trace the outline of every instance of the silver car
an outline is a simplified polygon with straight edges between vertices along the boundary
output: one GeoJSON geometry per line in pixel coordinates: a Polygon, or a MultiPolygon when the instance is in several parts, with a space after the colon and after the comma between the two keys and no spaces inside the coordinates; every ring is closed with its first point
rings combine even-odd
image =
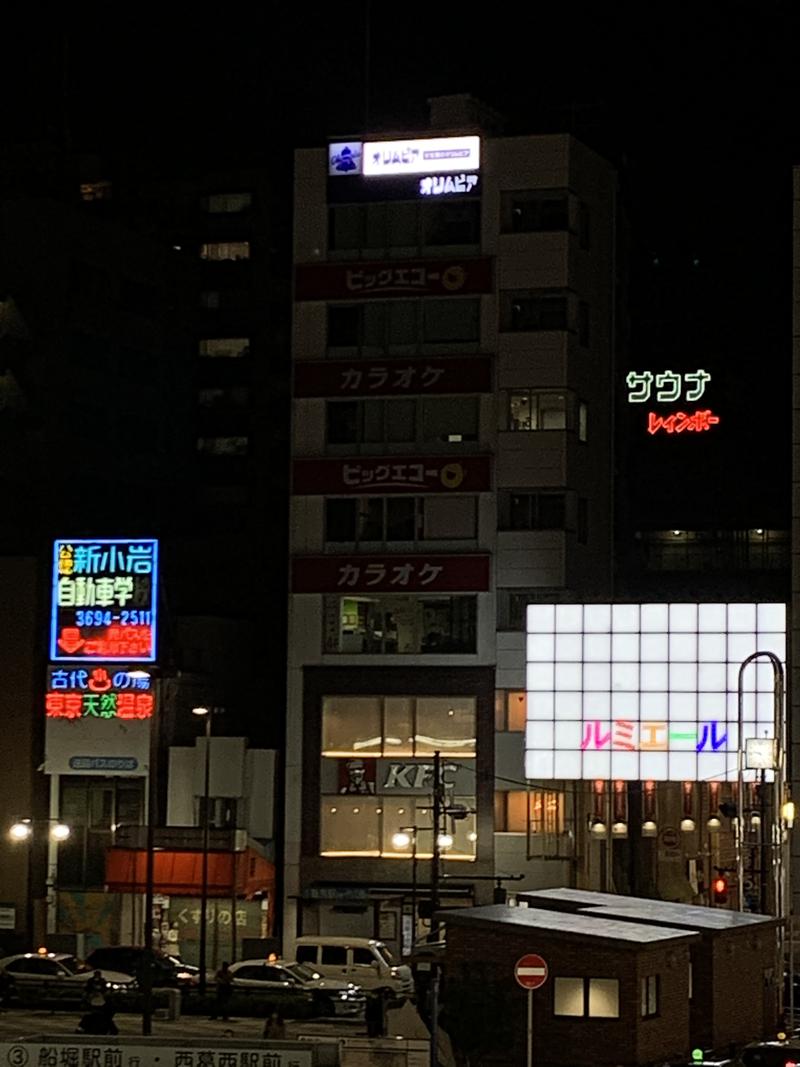
{"type": "Polygon", "coordinates": [[[307,999],[314,1014],[327,1016],[338,1015],[356,1015],[364,1011],[366,999],[363,991],[359,986],[340,980],[323,978],[313,967],[303,964],[278,960],[249,959],[232,964],[230,968],[234,988],[262,991],[275,999],[276,1010],[280,1011],[282,998],[297,999],[298,993],[303,1000],[307,999]]]}
{"type": "MultiPolygon", "coordinates": [[[[81,987],[93,977],[95,970],[79,962],[74,956],[64,953],[22,953],[0,959],[0,972],[8,977],[16,987],[20,989],[39,987],[46,996],[48,986],[64,989],[71,985],[81,987]]],[[[107,984],[109,993],[132,989],[135,985],[135,980],[132,976],[119,972],[101,969],[101,975],[107,984]]]]}

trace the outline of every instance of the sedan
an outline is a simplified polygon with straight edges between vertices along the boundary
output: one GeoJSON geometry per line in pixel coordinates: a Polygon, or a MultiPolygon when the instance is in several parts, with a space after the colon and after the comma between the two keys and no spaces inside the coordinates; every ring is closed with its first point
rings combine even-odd
{"type": "MultiPolygon", "coordinates": [[[[65,992],[74,987],[77,993],[93,977],[94,970],[79,962],[74,956],[64,953],[24,953],[0,959],[0,972],[11,980],[12,984],[18,991],[33,993],[36,988],[45,996],[58,990],[65,992]]],[[[100,970],[110,992],[130,991],[135,985],[135,979],[128,974],[107,970],[100,970]]]]}
{"type": "Polygon", "coordinates": [[[292,962],[251,959],[232,964],[230,968],[234,989],[261,991],[274,1005],[274,1009],[280,1012],[283,998],[296,1001],[298,994],[309,1001],[313,1014],[325,1016],[342,1015],[356,1015],[363,1012],[366,998],[361,987],[344,981],[324,978],[309,965],[292,962]]]}

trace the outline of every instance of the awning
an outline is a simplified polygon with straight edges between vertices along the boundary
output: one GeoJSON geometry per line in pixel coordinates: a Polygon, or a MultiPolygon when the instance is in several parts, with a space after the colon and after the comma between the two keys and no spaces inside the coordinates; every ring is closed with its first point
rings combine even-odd
{"type": "MultiPolygon", "coordinates": [[[[209,897],[231,897],[235,891],[237,897],[250,899],[259,894],[275,891],[275,867],[252,848],[239,852],[208,852],[207,889],[209,897]]],[[[154,855],[154,892],[166,895],[201,896],[203,855],[202,851],[183,851],[155,850],[154,855]]],[[[119,892],[144,893],[146,886],[147,851],[138,849],[110,848],[106,851],[105,883],[107,891],[119,892]]]]}

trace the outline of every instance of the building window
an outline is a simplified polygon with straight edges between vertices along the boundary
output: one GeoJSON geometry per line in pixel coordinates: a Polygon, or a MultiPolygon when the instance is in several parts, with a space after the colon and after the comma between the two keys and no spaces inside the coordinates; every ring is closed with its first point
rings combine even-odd
{"type": "Polygon", "coordinates": [[[220,306],[220,295],[219,291],[202,291],[200,295],[200,303],[203,308],[210,309],[218,309],[220,306]]]}
{"type": "MultiPolygon", "coordinates": [[[[416,845],[416,860],[431,860],[432,854],[431,807],[431,787],[429,781],[422,796],[407,795],[398,800],[393,789],[377,795],[363,796],[344,795],[340,792],[322,793],[320,809],[320,854],[324,856],[366,856],[408,860],[414,853],[411,843],[404,849],[398,849],[394,840],[398,831],[407,826],[418,826],[416,845]]],[[[475,794],[448,794],[448,803],[462,806],[469,812],[465,819],[448,823],[447,832],[453,839],[453,844],[440,852],[440,858],[445,861],[474,861],[476,855],[475,794]]],[[[380,766],[386,782],[391,775],[400,775],[412,782],[418,774],[417,767],[429,778],[431,766],[400,764],[394,763],[380,766]]],[[[375,762],[358,758],[353,760],[323,760],[323,764],[361,764],[356,770],[361,773],[364,766],[375,762]]],[[[379,789],[382,783],[372,781],[370,785],[379,789]]],[[[323,777],[327,771],[323,765],[323,777]]]]}
{"type": "Polygon", "coordinates": [[[326,596],[324,606],[324,652],[354,654],[467,654],[476,652],[477,597],[473,596],[440,596],[419,594],[414,596],[326,596]]]}
{"type": "Polygon", "coordinates": [[[590,346],[590,311],[588,303],[580,301],[578,305],[578,339],[581,346],[587,348],[590,346]]]}
{"type": "Polygon", "coordinates": [[[500,833],[532,834],[537,835],[548,834],[552,835],[565,833],[564,795],[555,791],[533,790],[497,790],[494,796],[494,831],[500,833]]]}
{"type": "Polygon", "coordinates": [[[524,732],[526,728],[527,710],[527,695],[525,691],[517,691],[497,690],[495,697],[495,731],[500,732],[524,732]]]}
{"type": "Polygon", "coordinates": [[[204,209],[211,214],[232,214],[239,213],[249,210],[252,205],[252,193],[248,192],[214,194],[206,197],[203,202],[204,209]]]}
{"type": "Polygon", "coordinates": [[[479,400],[475,397],[429,397],[431,398],[342,401],[327,402],[327,444],[332,445],[450,444],[478,441],[479,400]]]}
{"type": "Polygon", "coordinates": [[[60,817],[71,829],[70,837],[59,845],[58,872],[59,886],[78,889],[101,888],[105,881],[105,852],[113,843],[113,827],[120,825],[131,826],[143,825],[144,815],[144,778],[87,778],[71,775],[61,779],[60,817]]]}
{"type": "Polygon", "coordinates": [[[103,200],[108,200],[112,198],[112,183],[108,180],[102,180],[93,182],[81,183],[80,188],[80,192],[81,200],[85,202],[93,202],[103,200]]]}
{"type": "Polygon", "coordinates": [[[568,298],[565,292],[558,290],[540,292],[522,291],[501,291],[500,318],[500,331],[520,332],[532,332],[568,329],[568,298]]]}
{"type": "Polygon", "coordinates": [[[578,543],[584,545],[588,544],[589,530],[588,498],[578,497],[577,520],[577,539],[578,543]]]}
{"type": "Polygon", "coordinates": [[[245,407],[249,404],[250,392],[247,387],[215,387],[198,389],[198,406],[206,408],[228,409],[245,407]]]}
{"type": "Polygon", "coordinates": [[[476,700],[472,696],[398,697],[340,695],[323,697],[322,706],[322,756],[332,758],[367,756],[384,757],[412,757],[429,756],[438,750],[448,755],[472,759],[476,752],[476,700]]]}
{"type": "Polygon", "coordinates": [[[559,1016],[601,1018],[619,1018],[619,983],[617,979],[595,978],[575,978],[555,977],[554,982],[554,1015],[559,1016]]]}
{"type": "Polygon", "coordinates": [[[498,521],[500,530],[539,530],[566,529],[566,497],[564,493],[537,492],[529,493],[518,493],[502,491],[498,495],[498,521]]]}
{"type": "Polygon", "coordinates": [[[569,231],[569,196],[565,190],[531,190],[503,193],[501,199],[501,233],[518,233],[569,231]]]}
{"type": "Polygon", "coordinates": [[[415,542],[429,540],[474,540],[476,536],[477,501],[475,497],[460,497],[440,499],[435,497],[395,497],[330,498],[325,501],[325,539],[327,543],[350,543],[356,545],[367,543],[415,542]]]}
{"type": "Polygon", "coordinates": [[[431,299],[424,300],[371,301],[367,303],[346,305],[330,304],[327,310],[327,348],[332,351],[343,348],[364,350],[364,354],[408,355],[421,350],[427,345],[468,345],[477,350],[480,339],[480,298],[431,299]]]}
{"type": "Polygon", "coordinates": [[[242,358],[250,355],[250,338],[240,338],[210,338],[199,340],[199,356],[206,358],[242,358]]]}
{"type": "Polygon", "coordinates": [[[579,241],[581,249],[589,250],[591,246],[591,218],[590,211],[587,205],[581,201],[578,206],[578,223],[579,241]]]}
{"type": "Polygon", "coordinates": [[[641,1013],[642,1018],[652,1018],[658,1016],[659,1012],[659,975],[650,975],[642,978],[640,987],[641,1013]]]}
{"type": "Polygon", "coordinates": [[[225,457],[246,455],[248,450],[248,438],[244,436],[220,436],[218,437],[202,437],[197,439],[197,451],[203,455],[225,456],[225,457]]]}
{"type": "Polygon", "coordinates": [[[588,404],[581,400],[578,405],[578,438],[581,443],[586,443],[588,439],[588,404]]]}
{"type": "Polygon", "coordinates": [[[395,252],[401,250],[409,255],[419,254],[429,248],[436,249],[446,246],[471,246],[480,244],[480,199],[459,199],[430,202],[396,202],[355,205],[333,205],[329,207],[329,248],[331,252],[354,253],[364,252],[373,255],[391,250],[395,252]]]}
{"type": "Polygon", "coordinates": [[[531,389],[518,389],[508,392],[508,428],[513,431],[532,431],[563,430],[567,429],[567,413],[568,401],[566,393],[541,392],[531,389]]]}
{"type": "Polygon", "coordinates": [[[202,259],[209,261],[231,261],[246,260],[250,258],[250,241],[232,241],[226,242],[203,243],[200,248],[200,255],[202,259]]]}

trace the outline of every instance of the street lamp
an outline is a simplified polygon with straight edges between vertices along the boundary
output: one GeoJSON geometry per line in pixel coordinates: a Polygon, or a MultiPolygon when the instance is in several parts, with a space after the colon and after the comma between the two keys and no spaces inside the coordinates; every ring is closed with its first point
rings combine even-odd
{"type": "Polygon", "coordinates": [[[209,827],[210,754],[211,723],[212,717],[210,707],[198,706],[192,709],[193,714],[204,719],[205,731],[203,812],[201,895],[200,923],[199,966],[199,991],[201,996],[205,996],[206,990],[207,919],[208,891],[209,827]]]}
{"type": "Polygon", "coordinates": [[[401,827],[399,831],[394,834],[392,840],[393,847],[399,850],[404,850],[411,846],[412,850],[412,883],[411,906],[411,949],[413,949],[416,942],[417,928],[417,895],[418,873],[417,844],[418,826],[401,827]]]}
{"type": "Polygon", "coordinates": [[[72,832],[69,826],[58,821],[48,819],[36,820],[29,818],[22,818],[17,820],[9,827],[8,834],[12,842],[16,844],[27,843],[27,870],[26,874],[27,882],[26,907],[26,932],[29,943],[33,945],[35,930],[33,876],[33,858],[34,828],[37,823],[46,823],[49,827],[49,837],[56,844],[66,841],[72,832]]]}

